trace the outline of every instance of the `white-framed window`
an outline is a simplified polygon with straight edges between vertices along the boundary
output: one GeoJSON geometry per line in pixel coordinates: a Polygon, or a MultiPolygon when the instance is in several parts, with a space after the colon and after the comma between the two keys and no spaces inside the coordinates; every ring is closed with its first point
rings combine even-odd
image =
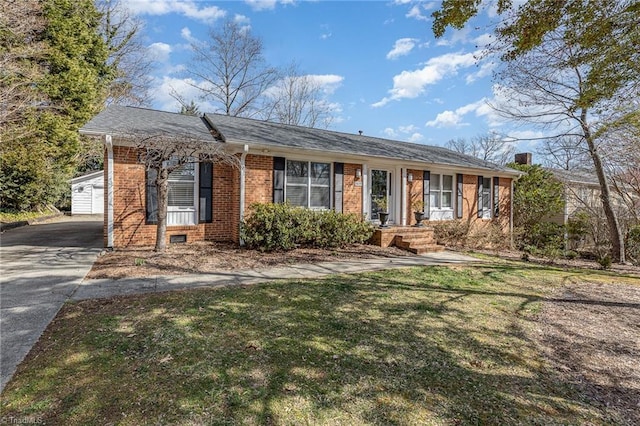
{"type": "Polygon", "coordinates": [[[331,209],[331,164],[319,162],[286,160],[285,199],[286,201],[293,205],[305,207],[313,209],[331,209]]]}
{"type": "Polygon", "coordinates": [[[182,225],[196,225],[198,216],[197,213],[198,202],[197,198],[198,188],[198,182],[197,163],[193,162],[189,162],[176,169],[169,174],[168,187],[167,225],[171,226],[182,225]]]}
{"type": "Polygon", "coordinates": [[[430,211],[429,218],[432,220],[442,220],[453,219],[453,175],[447,175],[430,173],[429,207],[430,211]]]}
{"type": "Polygon", "coordinates": [[[490,219],[492,216],[492,183],[490,177],[483,177],[482,194],[482,219],[490,219]]]}

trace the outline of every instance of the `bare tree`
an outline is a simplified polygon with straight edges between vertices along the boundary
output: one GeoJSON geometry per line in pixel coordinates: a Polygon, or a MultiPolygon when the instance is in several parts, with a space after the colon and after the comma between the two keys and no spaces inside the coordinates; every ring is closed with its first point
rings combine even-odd
{"type": "Polygon", "coordinates": [[[143,28],[143,23],[139,18],[135,17],[121,0],[96,0],[96,8],[101,14],[101,31],[109,51],[108,63],[111,67],[115,76],[108,88],[106,103],[111,104],[135,106],[147,105],[150,101],[151,72],[153,68],[153,62],[149,57],[148,52],[141,39],[143,28]]]}
{"type": "Polygon", "coordinates": [[[138,151],[138,159],[155,178],[155,183],[157,198],[157,223],[155,251],[162,252],[166,250],[166,235],[169,186],[169,178],[171,173],[179,170],[189,163],[199,163],[204,162],[229,164],[235,167],[239,167],[239,161],[237,156],[226,151],[223,144],[217,143],[204,143],[187,134],[181,135],[155,134],[157,135],[131,136],[135,147],[138,151]]]}
{"type": "Polygon", "coordinates": [[[588,150],[586,149],[582,139],[576,136],[562,136],[555,139],[547,139],[543,140],[541,145],[536,151],[543,165],[550,168],[555,168],[565,170],[592,170],[592,165],[588,150]]]}
{"type": "Polygon", "coordinates": [[[501,165],[505,165],[513,160],[514,152],[514,148],[511,141],[495,133],[489,133],[485,135],[479,135],[467,140],[463,138],[453,139],[449,140],[446,144],[447,148],[460,153],[468,155],[490,162],[501,165]]]}
{"type": "Polygon", "coordinates": [[[201,92],[201,99],[214,102],[224,114],[234,116],[254,116],[262,110],[260,99],[264,91],[276,81],[278,76],[277,70],[267,65],[263,55],[262,41],[258,38],[251,35],[250,31],[231,20],[227,20],[217,29],[210,29],[208,41],[201,42],[194,42],[191,46],[193,52],[191,64],[186,73],[200,82],[192,85],[201,92]]]}
{"type": "Polygon", "coordinates": [[[620,107],[638,95],[638,85],[632,83],[617,87],[611,95],[590,96],[597,89],[585,83],[590,67],[584,51],[570,43],[565,36],[566,27],[548,33],[542,43],[521,56],[507,62],[496,77],[505,92],[504,99],[511,99],[508,103],[495,106],[504,115],[512,119],[541,127],[549,134],[548,141],[560,141],[564,138],[572,138],[582,141],[584,150],[588,152],[600,185],[600,196],[609,229],[613,257],[622,264],[625,260],[624,242],[618,218],[613,205],[609,179],[606,173],[601,153],[601,146],[607,133],[619,121],[629,119],[625,109],[620,107]]]}
{"type": "Polygon", "coordinates": [[[333,120],[333,109],[320,82],[313,75],[302,75],[296,64],[291,64],[287,69],[284,76],[271,87],[265,91],[266,102],[265,113],[265,120],[300,126],[328,128],[333,120]]]}

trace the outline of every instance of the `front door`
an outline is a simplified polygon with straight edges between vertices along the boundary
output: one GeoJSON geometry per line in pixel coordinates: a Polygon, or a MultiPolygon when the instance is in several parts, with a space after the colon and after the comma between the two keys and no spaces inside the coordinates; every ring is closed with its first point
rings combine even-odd
{"type": "Polygon", "coordinates": [[[371,220],[379,220],[378,212],[386,212],[390,213],[389,222],[393,222],[393,210],[392,195],[390,190],[392,182],[392,173],[386,170],[379,170],[373,169],[371,172],[371,192],[370,196],[371,220]],[[388,208],[384,209],[384,202],[385,200],[388,208]]]}

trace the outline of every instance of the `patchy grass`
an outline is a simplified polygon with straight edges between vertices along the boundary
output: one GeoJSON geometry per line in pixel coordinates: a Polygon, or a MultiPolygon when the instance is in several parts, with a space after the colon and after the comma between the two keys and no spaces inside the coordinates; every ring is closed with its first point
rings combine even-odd
{"type": "Polygon", "coordinates": [[[425,267],[250,286],[156,294],[66,304],[4,390],[1,407],[4,418],[38,418],[46,424],[82,425],[87,424],[473,424],[609,424],[621,421],[613,414],[599,407],[545,364],[535,339],[535,319],[544,298],[568,282],[613,281],[595,271],[584,273],[541,268],[535,265],[505,264],[468,267],[425,267]]]}
{"type": "Polygon", "coordinates": [[[5,223],[28,221],[49,216],[56,213],[58,212],[52,209],[51,209],[47,209],[43,211],[33,212],[25,212],[9,210],[0,210],[0,222],[5,223]]]}

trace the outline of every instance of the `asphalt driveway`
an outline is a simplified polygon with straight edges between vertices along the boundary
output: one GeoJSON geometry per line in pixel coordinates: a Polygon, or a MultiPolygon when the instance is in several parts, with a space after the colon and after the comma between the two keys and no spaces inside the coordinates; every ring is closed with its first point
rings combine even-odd
{"type": "Polygon", "coordinates": [[[64,303],[76,289],[91,267],[102,247],[102,221],[100,217],[93,216],[79,217],[62,217],[54,222],[28,226],[6,231],[0,236],[0,390],[2,390],[13,374],[17,366],[26,355],[64,303]]]}

